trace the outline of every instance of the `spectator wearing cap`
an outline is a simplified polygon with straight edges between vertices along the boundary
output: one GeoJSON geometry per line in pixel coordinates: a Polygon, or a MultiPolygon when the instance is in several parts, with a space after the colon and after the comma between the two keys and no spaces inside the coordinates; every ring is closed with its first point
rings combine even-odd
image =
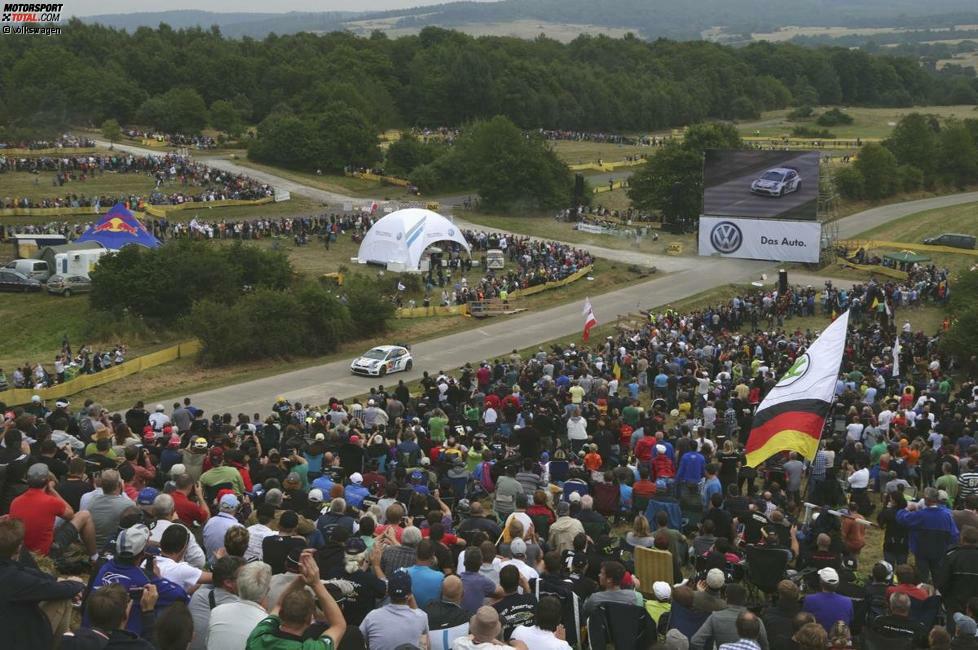
{"type": "Polygon", "coordinates": [[[229,528],[239,525],[236,515],[241,503],[234,493],[227,493],[222,496],[218,503],[218,513],[207,521],[203,529],[204,548],[209,561],[214,561],[215,553],[224,546],[224,536],[229,528]]]}
{"type": "MultiPolygon", "coordinates": [[[[174,499],[170,494],[160,494],[153,488],[145,488],[140,494],[139,505],[145,509],[144,502],[152,495],[153,497],[148,510],[150,520],[152,524],[150,541],[159,544],[163,534],[169,527],[174,526],[184,527],[189,532],[177,518],[174,499]]],[[[188,543],[184,558],[187,563],[198,569],[204,569],[206,556],[193,534],[189,534],[188,543]]]]}
{"type": "Polygon", "coordinates": [[[370,612],[358,627],[371,650],[394,650],[403,644],[408,643],[422,648],[429,647],[428,640],[429,631],[428,618],[422,611],[415,608],[416,604],[412,595],[412,578],[406,571],[398,570],[388,575],[387,592],[390,600],[389,604],[370,612]]]}
{"type": "MultiPolygon", "coordinates": [[[[0,519],[0,604],[0,627],[3,631],[5,648],[51,648],[53,643],[52,622],[64,620],[67,630],[67,620],[71,615],[71,601],[85,588],[81,581],[60,581],[25,562],[20,562],[25,536],[25,524],[17,518],[0,519]],[[49,618],[47,612],[54,615],[49,618]]],[[[53,522],[53,515],[47,518],[53,522]]],[[[30,554],[24,554],[25,560],[30,554]]]]}
{"type": "Polygon", "coordinates": [[[277,535],[270,535],[263,538],[262,545],[262,555],[263,561],[270,565],[274,574],[280,574],[286,572],[286,558],[293,549],[304,549],[307,544],[305,537],[297,533],[299,518],[294,511],[287,510],[282,513],[279,519],[279,530],[277,535]]]}
{"type": "Polygon", "coordinates": [[[647,599],[645,603],[645,608],[653,620],[657,626],[661,616],[671,611],[671,605],[672,589],[670,583],[663,581],[655,581],[652,586],[653,599],[647,599]]]}
{"type": "Polygon", "coordinates": [[[727,604],[723,597],[723,591],[726,581],[726,576],[720,568],[713,568],[708,571],[704,580],[700,581],[692,595],[692,610],[701,613],[710,613],[722,610],[727,604]]]}
{"type": "Polygon", "coordinates": [[[548,536],[549,545],[552,549],[562,553],[573,549],[575,536],[586,534],[583,525],[578,518],[570,516],[570,504],[564,500],[557,504],[556,512],[557,518],[550,526],[548,536]]]}
{"type": "Polygon", "coordinates": [[[516,567],[523,578],[527,580],[539,578],[539,573],[535,567],[527,563],[527,544],[521,537],[515,537],[508,545],[508,553],[509,559],[504,560],[501,566],[503,567],[512,565],[516,567]]]}
{"type": "Polygon", "coordinates": [[[182,450],[182,459],[188,473],[195,483],[199,480],[204,470],[204,461],[208,454],[208,443],[205,437],[197,437],[192,439],[188,447],[182,450]]]}
{"type": "Polygon", "coordinates": [[[365,498],[369,496],[369,490],[363,486],[363,476],[357,471],[350,475],[349,482],[344,491],[344,495],[347,505],[360,509],[365,498]]]}
{"type": "Polygon", "coordinates": [[[180,436],[172,433],[165,439],[166,443],[165,448],[160,452],[159,471],[164,474],[169,474],[173,466],[182,462],[183,455],[180,449],[181,441],[180,436]]]}
{"type": "Polygon", "coordinates": [[[340,608],[321,580],[318,568],[310,552],[304,552],[300,557],[300,574],[286,590],[278,603],[271,611],[270,616],[259,622],[249,637],[245,646],[246,650],[257,650],[295,648],[319,648],[326,650],[337,648],[346,631],[347,627],[340,608]],[[316,621],[317,605],[323,616],[324,629],[319,633],[319,641],[303,640],[309,633],[310,625],[316,621]],[[306,588],[312,589],[312,595],[306,588]]]}
{"type": "Polygon", "coordinates": [[[928,630],[922,622],[911,618],[911,602],[910,597],[902,593],[894,593],[889,598],[889,612],[879,616],[874,619],[871,626],[875,633],[882,639],[893,641],[902,645],[909,642],[916,648],[926,648],[928,644],[928,630]]]}
{"type": "Polygon", "coordinates": [[[207,650],[238,650],[244,648],[251,633],[267,616],[266,604],[272,572],[268,564],[261,562],[254,562],[243,565],[237,572],[236,583],[238,600],[218,605],[211,611],[208,626],[207,650]]]}
{"type": "Polygon", "coordinates": [[[175,488],[171,495],[174,501],[176,514],[180,522],[192,528],[196,526],[203,526],[210,517],[210,511],[204,503],[202,494],[199,486],[189,474],[177,475],[175,482],[175,488]]]}
{"type": "Polygon", "coordinates": [[[925,507],[921,509],[912,503],[896,513],[896,521],[910,532],[909,548],[915,559],[918,573],[923,581],[929,581],[938,568],[947,551],[959,539],[959,531],[950,510],[939,506],[939,495],[937,489],[928,487],[924,491],[925,507]]]}
{"type": "Polygon", "coordinates": [[[811,613],[815,618],[817,623],[828,633],[836,621],[841,621],[847,625],[851,625],[853,617],[853,603],[850,598],[836,593],[840,581],[838,572],[833,567],[826,567],[818,570],[820,592],[806,596],[803,603],[803,611],[811,613]]]}
{"type": "Polygon", "coordinates": [[[213,488],[219,485],[229,485],[235,492],[238,497],[242,496],[246,490],[244,484],[238,469],[224,464],[224,450],[220,447],[214,447],[210,449],[208,456],[211,464],[211,468],[202,474],[199,481],[202,486],[209,488],[213,488]]]}
{"type": "MultiPolygon", "coordinates": [[[[726,644],[736,644],[744,638],[738,622],[748,611],[746,607],[747,597],[746,589],[741,584],[731,583],[725,589],[726,607],[713,612],[690,639],[690,650],[702,650],[714,647],[722,647],[726,644]]],[[[768,639],[763,622],[755,617],[750,627],[757,627],[756,631],[749,638],[755,643],[745,645],[742,650],[749,650],[748,645],[755,650],[759,647],[763,650],[768,650],[768,639]]],[[[736,648],[729,648],[726,650],[736,650],[736,648]]]]}
{"type": "MultiPolygon", "coordinates": [[[[100,567],[91,583],[94,592],[105,586],[115,584],[121,585],[128,592],[138,589],[145,589],[149,583],[149,579],[140,566],[146,557],[145,549],[149,539],[150,531],[144,524],[136,524],[120,532],[116,539],[114,555],[100,567]]],[[[139,636],[143,630],[144,618],[140,609],[134,607],[129,615],[124,629],[139,636]]],[[[93,627],[87,611],[82,620],[83,627],[93,627]]]]}
{"type": "Polygon", "coordinates": [[[26,477],[28,490],[11,501],[9,513],[11,518],[19,520],[24,524],[23,543],[26,548],[41,555],[49,555],[54,544],[58,555],[76,541],[81,539],[90,557],[97,553],[97,533],[90,511],[76,512],[58,493],[47,465],[36,463],[28,468],[26,477]],[[56,518],[62,518],[62,523],[55,528],[56,518]]]}
{"type": "Polygon", "coordinates": [[[212,568],[212,585],[195,591],[191,598],[188,606],[193,621],[194,635],[188,650],[206,650],[208,640],[210,615],[217,606],[238,601],[237,586],[238,571],[246,564],[242,557],[224,556],[216,561],[212,568]]]}

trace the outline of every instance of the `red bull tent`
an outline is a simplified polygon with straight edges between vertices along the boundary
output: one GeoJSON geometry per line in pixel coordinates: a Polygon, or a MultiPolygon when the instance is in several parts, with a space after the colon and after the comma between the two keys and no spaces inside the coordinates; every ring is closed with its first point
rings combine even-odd
{"type": "Polygon", "coordinates": [[[107,249],[118,250],[127,245],[134,244],[150,248],[158,247],[162,244],[153,234],[149,232],[135,216],[120,203],[116,205],[111,209],[96,223],[88,228],[76,241],[81,242],[92,241],[100,244],[107,249]]]}

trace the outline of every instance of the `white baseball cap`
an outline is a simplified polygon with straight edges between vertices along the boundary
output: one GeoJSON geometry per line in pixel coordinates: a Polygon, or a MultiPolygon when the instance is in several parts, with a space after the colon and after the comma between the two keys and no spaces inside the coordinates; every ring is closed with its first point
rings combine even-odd
{"type": "Polygon", "coordinates": [[[653,593],[658,601],[667,601],[671,596],[671,587],[667,582],[661,581],[657,581],[652,585],[653,593]]]}
{"type": "Polygon", "coordinates": [[[818,575],[821,581],[827,584],[834,585],[839,583],[839,576],[837,571],[831,567],[824,567],[818,571],[818,575]]]}

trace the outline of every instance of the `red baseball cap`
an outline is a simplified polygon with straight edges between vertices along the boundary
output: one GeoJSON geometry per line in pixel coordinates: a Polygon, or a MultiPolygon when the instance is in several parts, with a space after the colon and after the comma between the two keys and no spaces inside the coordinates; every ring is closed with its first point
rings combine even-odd
{"type": "Polygon", "coordinates": [[[214,447],[210,449],[209,454],[211,457],[218,458],[223,457],[224,453],[223,448],[219,447],[214,447]]]}

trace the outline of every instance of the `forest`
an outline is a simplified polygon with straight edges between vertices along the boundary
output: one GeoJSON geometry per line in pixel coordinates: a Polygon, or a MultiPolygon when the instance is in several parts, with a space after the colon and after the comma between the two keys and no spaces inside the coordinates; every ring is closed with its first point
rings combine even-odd
{"type": "Polygon", "coordinates": [[[106,119],[175,131],[194,132],[215,121],[211,115],[242,124],[258,124],[275,112],[311,121],[339,103],[375,129],[409,126],[454,126],[503,114],[522,128],[624,131],[643,131],[689,124],[708,119],[752,118],[764,110],[794,105],[835,105],[898,106],[978,103],[978,80],[961,72],[925,70],[912,58],[880,56],[840,47],[809,48],[791,44],[754,43],[740,49],[701,41],[684,42],[583,36],[567,44],[543,38],[530,41],[503,37],[476,38],[439,28],[426,28],[418,35],[392,39],[379,32],[364,38],[341,32],[237,39],[225,38],[218,29],[140,28],[131,33],[72,20],[57,39],[0,38],[0,122],[10,132],[53,129],[73,125],[99,125],[106,119]]]}

